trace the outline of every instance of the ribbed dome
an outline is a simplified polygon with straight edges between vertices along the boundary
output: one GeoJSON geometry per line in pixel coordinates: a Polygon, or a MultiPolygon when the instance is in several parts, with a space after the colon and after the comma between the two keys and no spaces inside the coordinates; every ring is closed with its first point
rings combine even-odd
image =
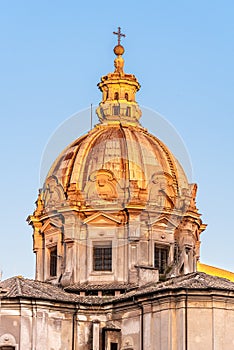
{"type": "Polygon", "coordinates": [[[133,196],[134,189],[138,188],[145,200],[150,201],[151,184],[158,184],[162,187],[167,187],[170,195],[170,197],[178,197],[183,188],[188,188],[188,183],[185,175],[181,167],[173,155],[163,143],[140,126],[119,124],[98,125],[88,133],[78,139],[65,149],[56,160],[51,168],[47,177],[55,176],[62,186],[65,193],[71,186],[81,193],[85,201],[94,200],[96,190],[96,198],[101,198],[110,201],[114,200],[122,203],[130,200],[133,196]]]}
{"type": "MultiPolygon", "coordinates": [[[[65,149],[55,161],[47,177],[43,192],[46,192],[48,180],[53,178],[57,185],[61,187],[66,198],[72,193],[72,198],[76,198],[76,205],[84,207],[104,207],[115,204],[123,208],[129,204],[136,204],[141,207],[149,206],[161,207],[172,209],[179,206],[178,198],[182,196],[189,196],[188,190],[190,189],[188,182],[182,168],[167,147],[158,139],[149,133],[141,125],[139,121],[142,112],[134,97],[141,86],[135,76],[124,72],[124,60],[122,56],[123,52],[117,51],[114,63],[115,71],[102,77],[98,86],[102,93],[102,99],[96,111],[101,123],[85,135],[78,139],[65,149]]],[[[42,196],[46,203],[45,196],[42,196]]]]}

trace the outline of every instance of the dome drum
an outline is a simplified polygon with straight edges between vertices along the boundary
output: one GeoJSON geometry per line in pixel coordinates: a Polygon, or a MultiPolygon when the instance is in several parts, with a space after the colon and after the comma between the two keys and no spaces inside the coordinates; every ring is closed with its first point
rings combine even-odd
{"type": "Polygon", "coordinates": [[[139,120],[142,114],[140,109],[139,106],[131,103],[124,102],[118,101],[120,102],[116,102],[108,103],[109,102],[104,103],[99,107],[97,108],[96,112],[100,121],[103,123],[112,122],[122,123],[126,122],[131,123],[138,123],[139,120]]]}

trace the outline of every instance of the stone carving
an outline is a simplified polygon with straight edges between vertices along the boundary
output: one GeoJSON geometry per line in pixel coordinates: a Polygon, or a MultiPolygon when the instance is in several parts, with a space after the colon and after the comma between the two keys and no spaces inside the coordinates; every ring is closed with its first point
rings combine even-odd
{"type": "Polygon", "coordinates": [[[191,196],[190,192],[188,188],[182,188],[180,197],[177,200],[177,208],[183,211],[184,213],[187,210],[191,201],[191,196]]]}
{"type": "Polygon", "coordinates": [[[55,209],[60,206],[64,205],[66,200],[64,192],[62,187],[58,182],[57,178],[55,176],[51,176],[46,180],[42,193],[43,193],[42,198],[44,202],[45,208],[47,210],[51,209],[55,209]]]}
{"type": "Polygon", "coordinates": [[[84,191],[87,202],[94,203],[98,200],[99,202],[100,200],[103,204],[103,201],[108,202],[112,202],[116,200],[118,198],[117,183],[116,179],[114,177],[112,172],[108,170],[102,169],[99,170],[94,172],[90,175],[89,180],[89,181],[85,187],[84,191]]]}
{"type": "Polygon", "coordinates": [[[190,200],[190,208],[197,211],[196,204],[196,200],[197,188],[197,184],[190,184],[191,199],[190,200]]]}
{"type": "Polygon", "coordinates": [[[42,200],[42,196],[40,190],[38,196],[36,203],[36,209],[33,214],[35,217],[36,215],[36,217],[41,215],[44,209],[44,204],[42,200]]]}
{"type": "Polygon", "coordinates": [[[0,338],[0,347],[2,347],[7,349],[9,347],[14,346],[14,348],[18,349],[18,345],[17,347],[15,339],[13,335],[8,333],[3,334],[0,338]]]}
{"type": "Polygon", "coordinates": [[[185,212],[190,209],[190,210],[197,211],[196,204],[196,199],[197,185],[195,184],[190,184],[188,188],[183,188],[182,187],[180,196],[177,199],[176,204],[176,208],[184,212],[185,212]]]}
{"type": "Polygon", "coordinates": [[[122,56],[117,56],[115,60],[114,59],[115,73],[119,73],[119,74],[123,73],[124,62],[124,58],[123,60],[122,56]]]}
{"type": "Polygon", "coordinates": [[[84,203],[84,199],[80,191],[80,190],[77,189],[77,184],[75,183],[71,183],[68,188],[67,191],[67,198],[70,205],[71,206],[79,206],[84,203]]]}
{"type": "Polygon", "coordinates": [[[123,343],[123,348],[122,346],[121,350],[134,350],[133,341],[132,337],[128,336],[124,338],[123,343]]]}
{"type": "Polygon", "coordinates": [[[151,182],[149,186],[149,204],[151,204],[155,205],[159,207],[172,208],[175,206],[175,190],[173,186],[173,181],[172,177],[168,174],[161,172],[153,174],[153,175],[151,179],[151,182]]]}

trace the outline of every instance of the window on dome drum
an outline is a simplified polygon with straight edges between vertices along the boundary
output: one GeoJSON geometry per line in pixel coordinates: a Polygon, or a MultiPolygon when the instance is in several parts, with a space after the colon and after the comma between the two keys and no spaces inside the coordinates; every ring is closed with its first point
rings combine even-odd
{"type": "Polygon", "coordinates": [[[128,93],[125,93],[125,98],[128,102],[128,97],[129,99],[128,94],[128,93]]]}
{"type": "Polygon", "coordinates": [[[159,246],[156,244],[155,243],[154,252],[154,267],[158,269],[159,270],[159,274],[164,274],[166,271],[166,267],[167,269],[169,251],[168,247],[159,246]]]}
{"type": "Polygon", "coordinates": [[[50,249],[50,276],[53,277],[57,275],[57,246],[56,246],[50,249]]]}
{"type": "Polygon", "coordinates": [[[126,110],[126,116],[130,117],[131,115],[131,107],[127,107],[126,110]]]}
{"type": "Polygon", "coordinates": [[[117,92],[114,93],[114,98],[115,100],[119,100],[119,93],[117,92]]]}
{"type": "Polygon", "coordinates": [[[120,113],[120,107],[118,106],[113,106],[113,115],[119,115],[120,113]]]}
{"type": "Polygon", "coordinates": [[[103,244],[98,245],[98,244],[93,247],[93,270],[96,271],[112,271],[112,247],[110,242],[109,244],[101,245],[103,244]]]}

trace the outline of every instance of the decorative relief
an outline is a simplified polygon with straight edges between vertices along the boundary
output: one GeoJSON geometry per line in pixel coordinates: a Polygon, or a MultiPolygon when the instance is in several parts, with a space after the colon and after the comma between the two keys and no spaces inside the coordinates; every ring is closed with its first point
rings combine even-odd
{"type": "Polygon", "coordinates": [[[45,208],[45,210],[48,210],[55,209],[60,206],[64,205],[66,200],[63,188],[58,182],[58,179],[54,176],[50,176],[46,181],[43,190],[42,194],[43,192],[42,198],[44,202],[45,208]]]}
{"type": "Polygon", "coordinates": [[[149,186],[149,203],[150,205],[154,205],[158,207],[163,207],[172,209],[175,205],[175,199],[176,195],[175,190],[173,186],[173,181],[172,177],[168,174],[163,172],[159,172],[152,175],[151,182],[149,186]]]}
{"type": "Polygon", "coordinates": [[[181,194],[177,199],[176,206],[178,209],[183,211],[183,212],[187,210],[190,204],[191,200],[191,196],[190,192],[188,188],[182,188],[181,190],[181,194]]]}
{"type": "Polygon", "coordinates": [[[70,206],[79,206],[83,204],[84,200],[84,199],[81,193],[77,188],[77,187],[76,183],[71,183],[68,188],[67,192],[67,196],[68,200],[70,206]]]}
{"type": "Polygon", "coordinates": [[[40,216],[43,212],[44,208],[44,204],[42,198],[41,192],[39,192],[38,197],[36,203],[36,209],[33,214],[36,217],[40,216]]]}
{"type": "Polygon", "coordinates": [[[14,347],[14,349],[18,349],[18,345],[16,345],[16,341],[13,335],[8,333],[3,334],[0,338],[0,347],[6,348],[6,350],[9,346],[9,350],[11,347],[14,347]]]}
{"type": "Polygon", "coordinates": [[[196,200],[197,188],[197,184],[191,184],[189,185],[190,187],[190,209],[193,210],[197,211],[196,204],[196,200]]]}
{"type": "Polygon", "coordinates": [[[117,181],[116,180],[112,172],[108,170],[104,169],[99,170],[94,172],[90,175],[89,180],[85,187],[84,191],[85,193],[86,203],[91,205],[99,203],[100,204],[105,204],[117,201],[119,197],[119,193],[122,192],[117,181]]]}

